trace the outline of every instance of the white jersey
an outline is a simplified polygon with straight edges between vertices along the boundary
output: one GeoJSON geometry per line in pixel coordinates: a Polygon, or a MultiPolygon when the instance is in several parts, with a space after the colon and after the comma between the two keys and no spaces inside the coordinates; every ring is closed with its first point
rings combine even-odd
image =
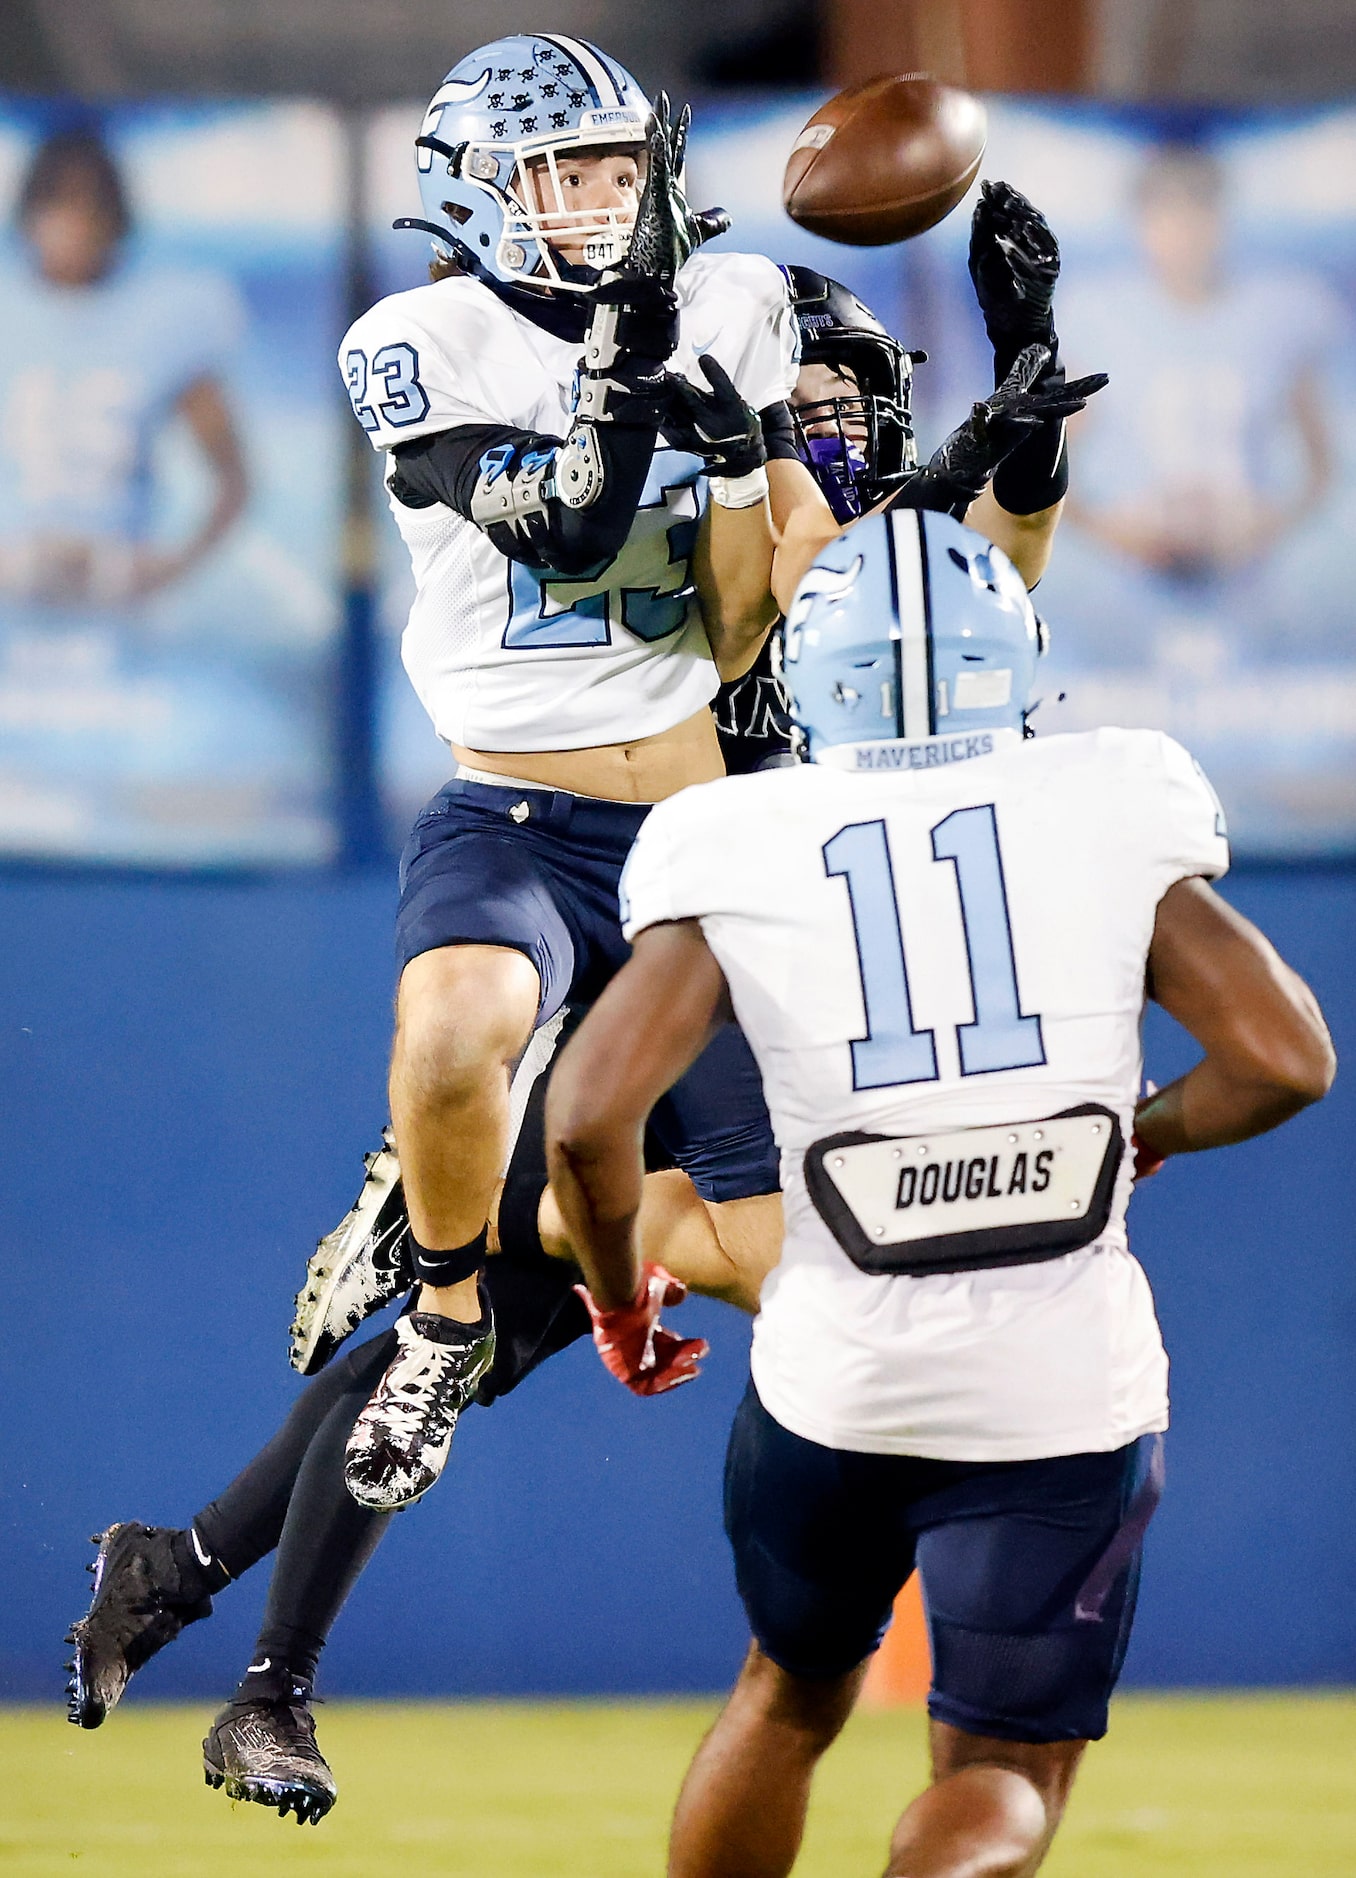
{"type": "MultiPolygon", "coordinates": [[[[658,734],[694,714],[714,696],[718,681],[692,579],[691,558],[706,491],[702,461],[692,454],[659,448],[630,534],[613,564],[595,581],[539,580],[524,564],[508,561],[477,526],[440,503],[420,510],[390,501],[411,556],[417,591],[401,647],[406,670],[440,737],[473,749],[508,752],[591,747],[658,734]]],[[[581,346],[533,324],[473,277],[459,276],[388,297],[362,316],[347,333],[338,355],[356,413],[378,451],[462,425],[501,425],[563,437],[569,429],[581,346]]],[[[668,368],[707,389],[695,359],[707,352],[724,366],[746,402],[758,410],[788,398],[796,380],[798,344],[783,277],[773,263],[757,256],[697,254],[677,275],[681,342],[668,368]]]]}
{"type": "Polygon", "coordinates": [[[696,918],[727,979],[736,1013],[758,1061],[782,1161],[786,1227],[782,1259],[765,1283],[753,1342],[753,1379],[767,1411],[792,1432],[831,1448],[964,1460],[1010,1460],[1114,1449],[1167,1423],[1167,1365],[1146,1277],[1127,1249],[1124,1221],[1133,1161],[1125,1150],[1105,1228],[1093,1243],[1046,1262],[944,1275],[875,1275],[851,1262],[811,1201],[804,1172],[806,1149],[846,1130],[901,1136],[986,1125],[1029,1124],[1087,1103],[1115,1113],[1128,1143],[1141,1076],[1140,1031],[1146,964],[1158,900],[1181,877],[1222,875],[1229,860],[1217,799],[1186,751],[1159,732],[1108,730],[1022,742],[1014,732],[991,733],[993,753],[913,772],[865,775],[808,765],[691,787],[651,810],[623,879],[625,936],[668,919],[696,918]]]}

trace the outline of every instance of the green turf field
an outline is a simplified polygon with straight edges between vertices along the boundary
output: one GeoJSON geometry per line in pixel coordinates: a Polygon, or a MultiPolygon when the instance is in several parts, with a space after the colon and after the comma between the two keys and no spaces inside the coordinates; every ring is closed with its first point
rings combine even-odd
{"type": "MultiPolygon", "coordinates": [[[[319,1828],[299,1828],[256,1806],[232,1804],[203,1786],[197,1749],[208,1711],[131,1704],[98,1733],[81,1736],[55,1710],[0,1709],[0,1870],[9,1878],[85,1873],[91,1878],[269,1878],[294,1871],[332,1878],[636,1878],[661,1872],[666,1818],[685,1762],[714,1709],[705,1703],[384,1705],[334,1703],[321,1710],[321,1739],[340,1781],[338,1808],[319,1828]]],[[[1045,1871],[1059,1878],[1350,1878],[1356,1871],[1356,1696],[1127,1698],[1117,1706],[1111,1738],[1089,1756],[1069,1816],[1045,1871]]],[[[923,1719],[918,1712],[859,1714],[824,1765],[797,1878],[868,1878],[881,1870],[891,1820],[923,1776],[923,1719]]]]}

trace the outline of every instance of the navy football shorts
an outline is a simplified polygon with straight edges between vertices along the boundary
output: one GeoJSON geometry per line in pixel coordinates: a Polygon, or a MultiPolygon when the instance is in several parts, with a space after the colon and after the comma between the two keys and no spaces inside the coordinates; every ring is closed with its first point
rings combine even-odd
{"type": "MultiPolygon", "coordinates": [[[[534,963],[541,985],[538,1024],[544,1023],[565,1004],[591,1004],[630,954],[620,928],[618,885],[622,867],[648,809],[542,789],[518,789],[454,778],[420,812],[401,858],[396,934],[398,968],[428,950],[459,944],[495,945],[521,951],[534,963]]],[[[731,1024],[719,1033],[691,1069],[655,1107],[648,1132],[660,1155],[685,1171],[704,1200],[722,1201],[778,1191],[779,1164],[757,1068],[742,1032],[731,1024]]]]}
{"type": "Polygon", "coordinates": [[[834,1450],[796,1436],[767,1414],[751,1383],[734,1421],[726,1463],[725,1514],[740,1594],[763,1653],[793,1675],[823,1679],[845,1674],[879,1647],[898,1591],[917,1567],[921,1577],[934,1665],[930,1716],[972,1734],[1032,1743],[1101,1738],[1106,1732],[1109,1699],[1120,1672],[1137,1598],[1141,1538],[1161,1486],[1161,1438],[1150,1435],[1117,1451],[1003,1463],[955,1462],[834,1450]]]}

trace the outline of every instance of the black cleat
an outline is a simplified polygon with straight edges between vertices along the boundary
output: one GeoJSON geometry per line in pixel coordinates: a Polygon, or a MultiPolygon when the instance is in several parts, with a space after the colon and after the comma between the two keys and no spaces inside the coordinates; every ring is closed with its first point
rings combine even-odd
{"type": "Polygon", "coordinates": [[[317,1746],[307,1687],[296,1681],[274,1696],[234,1697],[217,1716],[203,1744],[205,1782],[213,1788],[225,1788],[228,1797],[275,1807],[282,1818],[293,1812],[299,1825],[318,1824],[334,1805],[338,1793],[334,1777],[317,1746]]]}
{"type": "Polygon", "coordinates": [[[315,1375],[368,1317],[411,1289],[415,1282],[410,1245],[410,1232],[398,1159],[389,1127],[383,1134],[383,1148],[365,1156],[366,1178],[356,1202],[338,1226],[320,1241],[308,1265],[306,1281],[296,1299],[290,1351],[291,1366],[304,1375],[315,1375]]]}
{"type": "Polygon", "coordinates": [[[98,1557],[86,1568],[95,1575],[90,1612],[73,1625],[65,1640],[75,1646],[67,1689],[69,1722],[87,1729],[98,1727],[121,1697],[132,1675],[191,1623],[211,1614],[211,1597],[183,1593],[182,1575],[170,1547],[175,1531],[132,1522],[116,1524],[92,1539],[99,1547],[98,1557]]]}

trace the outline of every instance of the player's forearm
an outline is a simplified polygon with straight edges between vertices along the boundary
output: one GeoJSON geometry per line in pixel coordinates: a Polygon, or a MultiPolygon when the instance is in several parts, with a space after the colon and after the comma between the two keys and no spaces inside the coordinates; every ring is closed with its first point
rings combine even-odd
{"type": "Polygon", "coordinates": [[[694,571],[711,649],[722,683],[742,676],[753,665],[779,612],[771,587],[775,546],[769,506],[767,499],[743,509],[725,509],[712,502],[700,532],[694,562],[694,571]]]}
{"type": "Polygon", "coordinates": [[[990,485],[971,505],[965,517],[966,524],[1000,547],[1012,561],[1029,589],[1034,587],[1046,570],[1053,548],[1054,536],[1064,509],[1063,498],[1043,510],[1026,515],[1014,514],[1003,508],[990,485]]]}
{"type": "Polygon", "coordinates": [[[1243,1078],[1236,1072],[1207,1058],[1184,1076],[1139,1104],[1135,1117],[1135,1134],[1154,1152],[1165,1157],[1236,1144],[1277,1127],[1321,1097],[1329,1084],[1317,1062],[1290,1080],[1282,1081],[1266,1077],[1243,1078]]]}
{"type": "Polygon", "coordinates": [[[463,426],[395,447],[388,486],[397,500],[412,508],[441,503],[482,527],[494,545],[511,558],[529,561],[568,578],[589,578],[606,568],[620,551],[632,527],[652,461],[657,432],[653,427],[616,424],[598,427],[597,440],[602,473],[596,497],[584,506],[572,507],[556,493],[554,480],[563,439],[501,426],[463,426]]]}
{"type": "Polygon", "coordinates": [[[783,617],[789,614],[798,587],[820,552],[842,532],[842,526],[833,516],[826,502],[816,506],[808,505],[796,509],[787,519],[775,551],[771,580],[772,591],[783,617]]]}
{"type": "Polygon", "coordinates": [[[619,1147],[616,1136],[602,1137],[575,1126],[567,1112],[557,1132],[548,1135],[548,1162],[552,1191],[572,1251],[598,1308],[611,1311],[632,1302],[640,1280],[640,1264],[635,1244],[644,1170],[639,1136],[619,1147]]]}
{"type": "Polygon", "coordinates": [[[1174,884],[1159,903],[1149,958],[1150,989],[1154,999],[1195,1037],[1205,1054],[1192,1071],[1139,1104],[1135,1131],[1148,1147],[1162,1155],[1197,1151],[1242,1141],[1276,1126],[1328,1092],[1335,1070],[1335,1057],[1324,1019],[1312,992],[1256,928],[1216,895],[1202,879],[1186,878],[1174,884]]]}
{"type": "Polygon", "coordinates": [[[654,1103],[694,1062],[729,1011],[724,978],[695,920],[679,920],[648,927],[636,936],[632,957],[606,988],[554,1066],[547,1097],[546,1136],[550,1180],[573,1247],[596,1303],[605,1311],[632,1303],[640,1280],[634,1228],[642,1194],[644,1129],[654,1103]]]}

